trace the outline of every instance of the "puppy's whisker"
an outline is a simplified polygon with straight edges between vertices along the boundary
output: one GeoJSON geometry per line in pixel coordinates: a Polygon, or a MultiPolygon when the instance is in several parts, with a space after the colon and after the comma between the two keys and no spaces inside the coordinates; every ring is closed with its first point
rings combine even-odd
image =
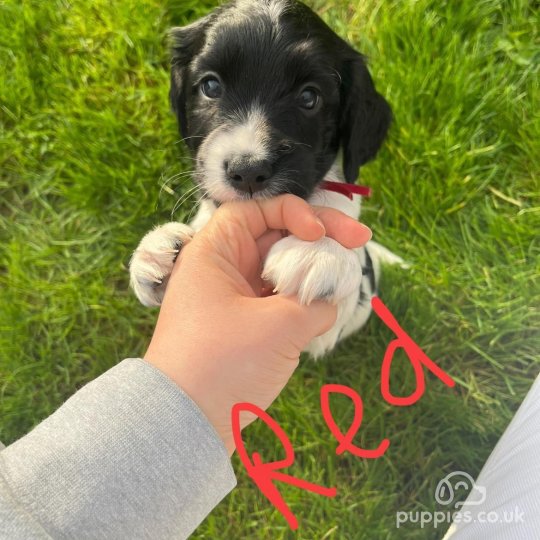
{"type": "Polygon", "coordinates": [[[177,180],[178,180],[183,183],[184,183],[185,180],[189,180],[191,175],[192,174],[178,174],[167,178],[162,181],[162,187],[166,186],[177,180]]]}
{"type": "Polygon", "coordinates": [[[173,208],[172,213],[173,215],[177,208],[178,208],[194,193],[197,191],[197,186],[193,186],[193,187],[189,189],[178,198],[173,208]]]}
{"type": "Polygon", "coordinates": [[[189,136],[175,141],[174,140],[173,145],[176,145],[180,143],[184,142],[189,139],[200,138],[204,138],[204,136],[194,135],[193,136],[189,136]]]}
{"type": "MultiPolygon", "coordinates": [[[[192,173],[179,173],[177,174],[172,176],[162,181],[159,193],[159,196],[161,196],[161,193],[167,188],[169,184],[176,180],[181,179],[182,181],[187,179],[191,174],[192,173]]],[[[175,191],[170,188],[167,190],[173,191],[175,191]]]]}
{"type": "Polygon", "coordinates": [[[306,143],[303,143],[298,141],[294,141],[293,144],[293,145],[298,146],[305,146],[311,149],[312,147],[313,146],[306,143]]]}
{"type": "Polygon", "coordinates": [[[166,179],[167,182],[173,179],[184,177],[192,175],[194,171],[193,170],[190,170],[186,171],[181,171],[172,175],[166,179]]]}
{"type": "Polygon", "coordinates": [[[201,191],[203,192],[200,197],[196,200],[188,216],[187,221],[189,222],[191,219],[196,209],[198,209],[200,203],[204,200],[208,198],[209,198],[209,196],[207,192],[204,188],[200,187],[201,191]]]}
{"type": "Polygon", "coordinates": [[[340,74],[336,69],[332,68],[331,69],[332,73],[332,77],[334,77],[338,82],[340,86],[342,83],[342,78],[340,74]]]}
{"type": "Polygon", "coordinates": [[[174,214],[179,207],[194,193],[199,189],[199,185],[195,185],[186,191],[176,202],[171,212],[171,219],[173,218],[174,214]]]}

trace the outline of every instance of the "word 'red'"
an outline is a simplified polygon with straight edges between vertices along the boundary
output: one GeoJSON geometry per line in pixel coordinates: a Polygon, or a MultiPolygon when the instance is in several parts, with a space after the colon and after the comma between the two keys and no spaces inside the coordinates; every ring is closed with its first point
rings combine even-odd
{"type": "MultiPolygon", "coordinates": [[[[294,449],[288,437],[278,423],[256,405],[249,403],[236,403],[232,409],[232,427],[235,444],[240,458],[248,474],[266,497],[283,515],[293,531],[299,527],[296,518],[281,495],[274,482],[279,481],[328,497],[336,497],[337,488],[320,486],[279,471],[294,464],[295,458],[294,449]],[[249,457],[242,439],[240,427],[240,414],[244,411],[252,413],[262,420],[274,433],[280,441],[285,452],[285,458],[279,461],[263,463],[259,453],[255,452],[249,457]]],[[[455,383],[451,377],[434,363],[401,327],[380,298],[373,297],[371,303],[376,314],[395,334],[396,338],[390,342],[385,352],[381,369],[381,393],[384,400],[389,404],[400,407],[412,405],[420,399],[425,391],[424,366],[446,385],[452,388],[455,383]],[[414,370],[416,386],[413,392],[406,396],[394,396],[390,390],[390,373],[395,351],[400,348],[404,350],[414,370]]],[[[337,456],[347,451],[358,457],[375,459],[383,455],[390,445],[389,439],[383,439],[375,449],[364,449],[353,444],[353,440],[362,423],[363,411],[363,403],[359,394],[349,387],[337,384],[326,384],[321,389],[320,396],[321,412],[328,427],[338,443],[336,450],[337,456]],[[345,435],[335,422],[330,409],[329,398],[332,393],[342,394],[351,399],[356,410],[353,421],[345,435]]]]}

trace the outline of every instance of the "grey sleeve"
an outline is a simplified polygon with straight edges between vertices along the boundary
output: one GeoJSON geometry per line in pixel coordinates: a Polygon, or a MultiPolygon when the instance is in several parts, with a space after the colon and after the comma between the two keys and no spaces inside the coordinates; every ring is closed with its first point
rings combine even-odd
{"type": "Polygon", "coordinates": [[[0,452],[0,537],[12,540],[33,538],[122,539],[129,538],[178,539],[187,538],[207,515],[237,483],[224,445],[204,415],[189,397],[163,373],[141,359],[126,359],[81,389],[53,414],[28,434],[0,452]]]}

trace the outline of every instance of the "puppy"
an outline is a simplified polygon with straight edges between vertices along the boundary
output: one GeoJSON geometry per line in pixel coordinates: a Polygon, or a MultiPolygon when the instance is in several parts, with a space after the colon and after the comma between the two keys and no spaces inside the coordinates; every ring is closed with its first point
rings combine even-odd
{"type": "MultiPolygon", "coordinates": [[[[376,91],[363,57],[337,35],[310,9],[296,0],[237,0],[218,8],[207,16],[185,27],[171,29],[172,57],[170,101],[178,120],[182,137],[196,159],[195,180],[204,196],[198,212],[191,224],[169,223],[153,230],[143,238],[130,263],[131,284],[140,301],[147,306],[160,305],[177,253],[209,219],[220,203],[239,199],[266,198],[290,192],[316,205],[333,207],[357,219],[360,212],[361,197],[353,192],[363,189],[354,185],[361,166],[375,156],[384,139],[391,121],[391,110],[384,98],[376,91]]],[[[290,235],[277,242],[270,251],[264,264],[263,277],[274,285],[277,293],[296,295],[305,304],[321,299],[338,305],[338,317],[333,329],[310,342],[307,351],[316,358],[332,349],[338,340],[351,334],[365,323],[371,311],[370,299],[376,293],[380,262],[399,263],[401,259],[373,241],[364,248],[348,250],[329,237],[310,243],[290,235]]]]}

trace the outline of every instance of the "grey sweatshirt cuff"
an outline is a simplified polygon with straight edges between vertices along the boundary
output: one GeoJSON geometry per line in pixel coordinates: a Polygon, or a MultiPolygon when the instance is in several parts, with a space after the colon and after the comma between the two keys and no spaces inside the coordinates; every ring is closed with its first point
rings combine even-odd
{"type": "Polygon", "coordinates": [[[81,389],[58,410],[27,435],[0,452],[0,527],[0,537],[28,539],[31,528],[35,538],[46,534],[54,538],[176,538],[187,538],[203,519],[237,483],[226,449],[221,440],[202,412],[186,394],[163,373],[141,359],[127,359],[81,389]]]}

